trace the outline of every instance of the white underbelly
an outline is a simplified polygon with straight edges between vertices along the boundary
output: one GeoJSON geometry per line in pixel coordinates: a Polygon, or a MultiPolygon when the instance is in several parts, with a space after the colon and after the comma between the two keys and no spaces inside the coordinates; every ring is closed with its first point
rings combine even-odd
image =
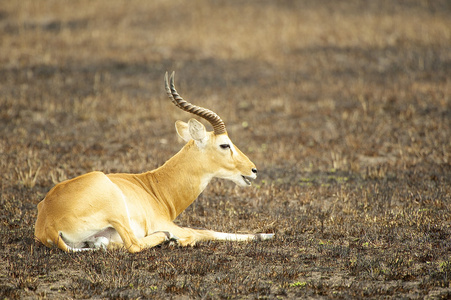
{"type": "MultiPolygon", "coordinates": [[[[116,230],[111,226],[109,226],[100,230],[93,230],[82,232],[75,234],[69,234],[64,232],[60,232],[61,236],[67,245],[74,250],[86,248],[97,248],[100,242],[105,248],[110,242],[119,243],[123,243],[122,239],[116,230]]],[[[135,236],[139,239],[145,237],[146,233],[144,228],[138,223],[131,220],[131,228],[135,236]]]]}

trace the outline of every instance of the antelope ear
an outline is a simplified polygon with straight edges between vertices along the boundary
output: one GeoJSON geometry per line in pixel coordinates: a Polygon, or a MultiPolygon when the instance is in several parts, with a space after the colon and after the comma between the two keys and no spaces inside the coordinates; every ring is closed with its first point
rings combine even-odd
{"type": "Polygon", "coordinates": [[[203,143],[205,140],[207,136],[206,129],[204,125],[195,119],[191,119],[188,121],[188,125],[189,133],[192,139],[199,143],[203,143]]]}
{"type": "Polygon", "coordinates": [[[188,128],[188,123],[178,120],[175,124],[176,130],[179,136],[186,142],[190,141],[192,139],[188,128]]]}

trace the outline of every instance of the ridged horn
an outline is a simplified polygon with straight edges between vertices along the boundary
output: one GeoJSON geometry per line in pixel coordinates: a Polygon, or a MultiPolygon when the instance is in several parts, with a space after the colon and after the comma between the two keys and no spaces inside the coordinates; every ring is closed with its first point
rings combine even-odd
{"type": "Polygon", "coordinates": [[[176,106],[185,111],[191,113],[200,117],[206,120],[213,126],[215,135],[218,135],[226,133],[225,125],[221,118],[214,112],[208,109],[194,105],[187,101],[182,98],[178,93],[175,88],[174,82],[174,78],[175,72],[172,72],[168,82],[168,74],[166,71],[165,78],[165,88],[168,95],[170,99],[176,106]]]}

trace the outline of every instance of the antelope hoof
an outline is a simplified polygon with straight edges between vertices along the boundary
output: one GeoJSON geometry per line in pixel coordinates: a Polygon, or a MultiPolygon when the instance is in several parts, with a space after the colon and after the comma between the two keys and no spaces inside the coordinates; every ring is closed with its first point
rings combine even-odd
{"type": "Polygon", "coordinates": [[[260,234],[255,234],[254,239],[255,240],[260,241],[273,239],[275,235],[274,233],[258,233],[260,234]]]}
{"type": "Polygon", "coordinates": [[[172,234],[173,233],[167,231],[163,231],[163,232],[166,236],[166,242],[169,242],[169,245],[174,245],[178,244],[178,242],[180,239],[176,236],[172,234]]]}

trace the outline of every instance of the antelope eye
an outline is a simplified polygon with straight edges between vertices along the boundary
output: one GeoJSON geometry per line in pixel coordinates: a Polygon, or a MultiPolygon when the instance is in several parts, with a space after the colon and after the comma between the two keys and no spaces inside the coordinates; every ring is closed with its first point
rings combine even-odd
{"type": "Polygon", "coordinates": [[[222,144],[219,146],[223,149],[230,149],[230,145],[228,144],[222,144]]]}

